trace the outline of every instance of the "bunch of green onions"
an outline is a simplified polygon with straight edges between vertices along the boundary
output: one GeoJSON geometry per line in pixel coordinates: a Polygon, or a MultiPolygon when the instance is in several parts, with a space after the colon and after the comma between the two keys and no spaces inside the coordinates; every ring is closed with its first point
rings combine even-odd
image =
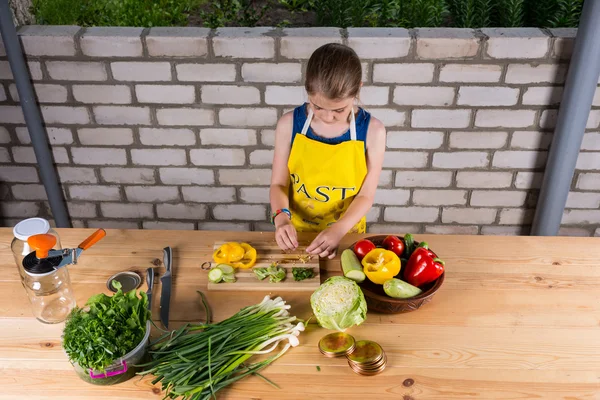
{"type": "Polygon", "coordinates": [[[276,387],[276,385],[258,373],[258,372],[280,357],[291,347],[296,347],[299,343],[298,336],[304,329],[304,324],[296,321],[296,317],[289,314],[289,306],[279,297],[272,299],[267,295],[261,303],[243,308],[233,316],[218,323],[190,324],[162,336],[151,347],[152,361],[145,365],[142,375],[151,374],[157,377],[151,383],[161,382],[165,397],[173,399],[180,397],[191,400],[208,399],[221,389],[249,375],[257,375],[276,387]],[[278,347],[280,342],[286,343],[277,354],[267,359],[250,364],[245,363],[251,356],[270,353],[278,347]]]}

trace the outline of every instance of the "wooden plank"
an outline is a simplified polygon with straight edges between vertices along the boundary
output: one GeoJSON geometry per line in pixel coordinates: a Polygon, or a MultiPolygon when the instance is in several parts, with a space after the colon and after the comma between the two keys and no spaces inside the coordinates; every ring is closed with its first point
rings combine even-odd
{"type": "MultiPolygon", "coordinates": [[[[313,292],[321,285],[319,257],[311,257],[302,261],[301,257],[306,256],[305,247],[301,247],[293,252],[283,252],[274,241],[254,241],[248,243],[257,250],[257,258],[256,263],[253,268],[248,270],[238,269],[235,273],[236,281],[232,283],[216,283],[208,282],[207,287],[208,291],[269,291],[274,290],[287,292],[290,291],[304,291],[313,292]],[[286,270],[286,276],[284,280],[276,283],[272,283],[267,279],[259,280],[253,271],[256,268],[266,268],[275,263],[286,270]],[[308,268],[312,270],[314,274],[313,278],[303,280],[298,282],[293,280],[292,268],[308,268]]],[[[215,251],[226,242],[218,241],[213,244],[213,251],[215,251]]]]}

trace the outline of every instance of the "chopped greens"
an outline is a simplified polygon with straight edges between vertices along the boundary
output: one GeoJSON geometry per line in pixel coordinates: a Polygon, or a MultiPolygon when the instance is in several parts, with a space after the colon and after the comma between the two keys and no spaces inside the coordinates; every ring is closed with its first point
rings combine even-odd
{"type": "Polygon", "coordinates": [[[281,281],[285,279],[286,275],[286,270],[282,267],[278,267],[275,263],[266,268],[254,268],[253,271],[259,280],[263,280],[268,277],[271,283],[276,283],[281,281]]]}
{"type": "Polygon", "coordinates": [[[292,269],[292,273],[295,281],[301,281],[307,279],[313,278],[314,276],[314,272],[312,268],[293,267],[292,269]]]}

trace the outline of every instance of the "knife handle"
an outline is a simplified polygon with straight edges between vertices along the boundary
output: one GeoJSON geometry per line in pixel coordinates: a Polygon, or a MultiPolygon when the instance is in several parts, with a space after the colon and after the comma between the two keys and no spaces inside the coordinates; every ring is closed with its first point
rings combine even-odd
{"type": "Polygon", "coordinates": [[[163,255],[163,262],[165,266],[166,270],[166,272],[171,272],[172,264],[172,249],[169,247],[165,247],[163,250],[164,254],[163,255]]]}
{"type": "Polygon", "coordinates": [[[154,269],[152,268],[148,268],[147,271],[146,277],[146,281],[148,288],[148,292],[152,292],[153,287],[154,283],[154,269]]]}
{"type": "Polygon", "coordinates": [[[77,246],[83,250],[86,250],[103,238],[107,235],[104,229],[99,229],[96,231],[82,242],[77,246]]]}

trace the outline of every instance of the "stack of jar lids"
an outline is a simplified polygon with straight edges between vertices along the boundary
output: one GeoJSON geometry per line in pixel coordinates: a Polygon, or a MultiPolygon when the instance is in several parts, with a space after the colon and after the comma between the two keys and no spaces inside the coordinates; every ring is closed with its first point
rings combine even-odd
{"type": "Polygon", "coordinates": [[[322,354],[328,357],[340,357],[345,356],[351,369],[357,374],[369,376],[376,375],[384,370],[387,364],[387,357],[381,346],[375,342],[367,340],[356,341],[351,335],[345,333],[337,332],[325,336],[319,342],[319,349],[322,354]]]}

